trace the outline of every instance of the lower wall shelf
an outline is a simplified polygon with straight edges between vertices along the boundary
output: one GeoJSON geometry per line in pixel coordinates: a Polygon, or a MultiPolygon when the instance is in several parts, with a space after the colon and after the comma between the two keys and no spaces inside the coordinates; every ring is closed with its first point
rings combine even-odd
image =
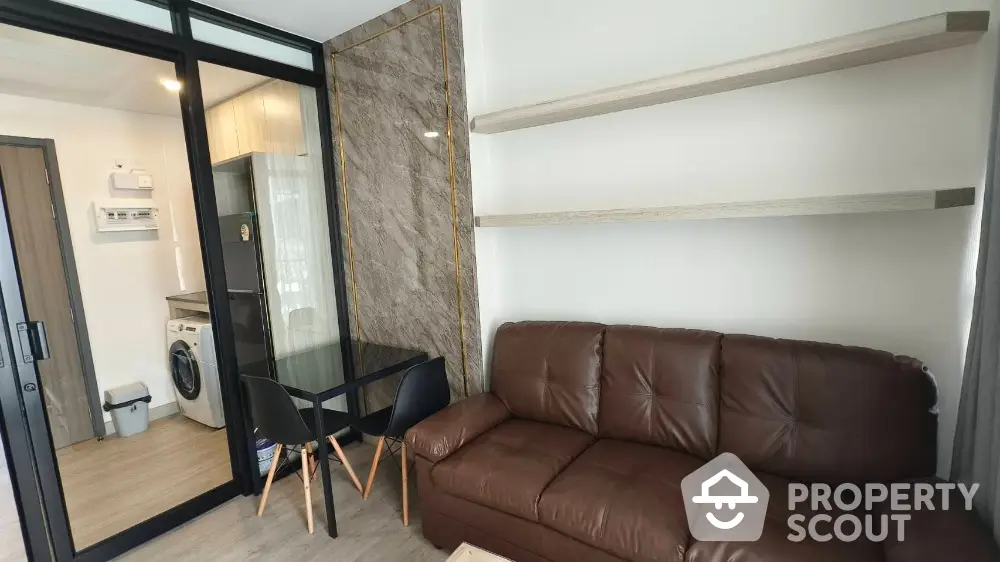
{"type": "Polygon", "coordinates": [[[485,215],[475,217],[476,227],[511,227],[557,225],[616,222],[654,222],[658,221],[822,215],[928,210],[975,205],[976,189],[970,187],[955,189],[833,196],[666,207],[560,212],[527,214],[485,215]]]}

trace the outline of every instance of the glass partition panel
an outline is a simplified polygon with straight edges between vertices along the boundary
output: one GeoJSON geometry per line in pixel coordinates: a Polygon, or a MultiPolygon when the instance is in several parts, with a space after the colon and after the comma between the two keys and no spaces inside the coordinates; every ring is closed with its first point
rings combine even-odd
{"type": "Polygon", "coordinates": [[[169,10],[138,0],[56,0],[56,1],[143,25],[173,33],[172,18],[169,10]]]}
{"type": "Polygon", "coordinates": [[[298,49],[200,19],[192,16],[191,23],[193,37],[197,40],[287,64],[310,70],[314,69],[313,55],[310,51],[298,49]]]}
{"type": "Polygon", "coordinates": [[[6,443],[2,435],[0,435],[0,539],[2,543],[3,553],[0,557],[4,562],[24,562],[28,560],[21,528],[21,524],[13,486],[6,459],[2,453],[2,449],[6,448],[6,443]]]}
{"type": "Polygon", "coordinates": [[[174,63],[0,24],[0,169],[28,317],[45,325],[51,357],[36,363],[39,384],[74,546],[78,552],[233,480],[213,326],[211,320],[185,133],[178,95],[180,89],[174,63]]]}
{"type": "MultiPolygon", "coordinates": [[[[321,351],[340,340],[327,194],[324,176],[316,89],[202,62],[200,66],[223,245],[223,251],[237,346],[240,373],[274,377],[279,366],[309,365],[309,369],[341,370],[340,355],[321,351]],[[310,361],[274,361],[299,354],[309,354],[310,361]],[[316,357],[335,364],[317,365],[316,357]]],[[[281,373],[283,383],[313,373],[281,373]]],[[[327,407],[347,410],[343,397],[327,407]]]]}

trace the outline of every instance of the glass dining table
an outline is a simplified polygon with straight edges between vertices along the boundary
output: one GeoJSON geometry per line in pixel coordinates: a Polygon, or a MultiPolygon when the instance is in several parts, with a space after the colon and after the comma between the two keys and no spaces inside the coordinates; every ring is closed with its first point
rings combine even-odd
{"type": "MultiPolygon", "coordinates": [[[[355,395],[364,386],[385,378],[428,360],[428,353],[421,351],[387,346],[356,340],[343,340],[336,343],[325,345],[275,360],[273,372],[277,381],[294,397],[312,403],[318,435],[327,435],[323,426],[322,404],[336,397],[355,395]],[[344,364],[344,346],[351,346],[349,351],[354,363],[354,369],[348,369],[344,364]]],[[[330,537],[337,538],[337,528],[329,462],[329,442],[319,438],[317,452],[323,486],[325,508],[327,516],[327,530],[330,537]]],[[[348,410],[353,415],[357,415],[355,408],[349,406],[348,410]]],[[[347,401],[349,405],[358,403],[356,399],[347,401]]]]}

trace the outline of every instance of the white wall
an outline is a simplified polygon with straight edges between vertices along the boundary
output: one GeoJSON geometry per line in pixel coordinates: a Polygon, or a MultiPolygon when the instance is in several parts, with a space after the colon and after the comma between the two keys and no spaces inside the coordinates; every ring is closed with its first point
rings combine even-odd
{"type": "Polygon", "coordinates": [[[102,402],[104,389],[140,380],[149,385],[153,407],[175,401],[167,362],[166,325],[169,316],[165,296],[205,289],[205,285],[183,127],[180,118],[139,114],[0,94],[0,135],[54,139],[93,356],[102,402]],[[132,201],[146,197],[160,210],[158,232],[96,233],[93,201],[132,201]],[[116,161],[121,161],[126,168],[143,167],[154,176],[153,193],[124,192],[111,189],[108,178],[116,161]]]}
{"type": "MultiPolygon", "coordinates": [[[[572,319],[710,329],[869,346],[921,358],[932,368],[940,384],[940,467],[943,475],[950,458],[973,284],[976,209],[874,215],[476,230],[485,357],[496,327],[505,320],[572,319]]],[[[490,136],[472,135],[474,205],[476,214],[610,208],[855,193],[982,186],[984,172],[996,41],[995,31],[976,45],[833,73],[599,117],[490,136]]],[[[742,0],[621,0],[612,9],[598,0],[463,0],[469,116],[737,59],[948,10],[990,9],[991,0],[742,0]]]]}

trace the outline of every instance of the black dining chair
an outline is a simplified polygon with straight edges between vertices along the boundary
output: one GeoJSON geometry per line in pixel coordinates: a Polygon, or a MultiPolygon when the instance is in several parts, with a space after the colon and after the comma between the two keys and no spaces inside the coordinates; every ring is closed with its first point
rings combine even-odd
{"type": "Polygon", "coordinates": [[[394,455],[393,446],[400,444],[401,456],[403,520],[404,526],[408,526],[408,478],[405,433],[413,426],[448,406],[450,402],[450,390],[448,385],[444,358],[440,357],[409,368],[404,374],[397,389],[393,406],[381,410],[368,415],[352,423],[353,428],[365,434],[379,437],[372,465],[363,495],[364,500],[369,497],[377,469],[382,457],[383,448],[388,443],[389,455],[394,455]]]}
{"type": "Polygon", "coordinates": [[[299,447],[302,461],[302,478],[304,487],[308,532],[313,534],[313,520],[310,483],[313,477],[312,441],[327,438],[358,490],[362,491],[361,485],[353,469],[333,434],[350,425],[351,417],[348,413],[324,409],[323,416],[324,435],[318,435],[313,408],[299,409],[283,386],[272,379],[244,375],[242,378],[247,388],[251,409],[259,434],[277,444],[267,477],[257,515],[262,516],[283,449],[289,450],[293,447],[299,447]]]}

